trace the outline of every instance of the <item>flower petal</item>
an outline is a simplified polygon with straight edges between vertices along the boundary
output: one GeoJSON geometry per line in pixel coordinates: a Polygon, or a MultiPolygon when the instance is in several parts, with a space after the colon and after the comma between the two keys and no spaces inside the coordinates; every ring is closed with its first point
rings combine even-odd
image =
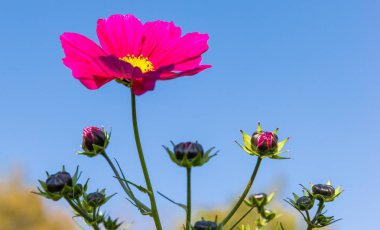
{"type": "Polygon", "coordinates": [[[114,79],[114,77],[106,72],[95,62],[90,61],[86,62],[81,62],[71,61],[68,59],[64,59],[63,61],[65,65],[71,69],[73,75],[76,79],[80,80],[83,85],[89,89],[93,90],[98,88],[110,81],[114,79]]]}
{"type": "Polygon", "coordinates": [[[150,73],[143,74],[139,77],[134,77],[134,78],[132,86],[133,93],[136,95],[141,95],[148,91],[150,91],[154,90],[155,84],[158,78],[159,74],[155,72],[148,72],[150,73]]]}
{"type": "Polygon", "coordinates": [[[144,75],[138,67],[133,67],[130,63],[122,61],[114,56],[104,56],[98,58],[98,65],[102,67],[102,69],[106,70],[108,74],[112,75],[116,78],[123,79],[132,82],[132,90],[135,95],[141,95],[146,92],[154,89],[155,83],[159,76],[159,72],[154,71],[145,73],[144,75]]]}
{"type": "Polygon", "coordinates": [[[166,52],[162,52],[157,58],[157,63],[154,63],[159,66],[170,64],[174,64],[176,65],[199,58],[201,54],[203,54],[208,48],[207,42],[209,37],[207,34],[200,34],[196,32],[187,34],[180,39],[171,47],[166,52]]]}
{"type": "Polygon", "coordinates": [[[94,60],[94,61],[97,65],[101,69],[106,73],[116,78],[130,80],[132,79],[132,75],[134,67],[130,64],[130,63],[122,61],[116,57],[114,56],[103,56],[94,60]]]}
{"type": "Polygon", "coordinates": [[[173,22],[166,22],[158,20],[153,22],[148,22],[144,24],[144,40],[143,47],[141,51],[141,54],[149,59],[154,65],[158,64],[161,53],[166,52],[175,44],[178,42],[181,37],[181,31],[180,27],[176,27],[173,22]]]}
{"type": "Polygon", "coordinates": [[[104,50],[108,53],[120,58],[129,55],[133,55],[138,56],[140,53],[143,37],[143,25],[137,18],[132,15],[128,14],[129,15],[113,15],[106,19],[99,19],[97,27],[97,34],[101,45],[104,50]]]}
{"type": "Polygon", "coordinates": [[[81,81],[81,83],[89,89],[96,89],[113,79],[112,76],[104,72],[93,60],[100,56],[105,55],[105,53],[96,43],[84,36],[79,34],[73,33],[65,33],[60,36],[60,39],[66,56],[67,57],[63,58],[63,63],[72,70],[73,76],[81,81]]]}
{"type": "Polygon", "coordinates": [[[187,76],[192,76],[206,69],[211,67],[211,65],[202,65],[196,68],[181,72],[165,72],[161,74],[159,80],[168,80],[173,79],[178,77],[187,76]]]}
{"type": "Polygon", "coordinates": [[[96,43],[84,36],[76,33],[72,33],[66,32],[61,35],[60,38],[63,49],[66,56],[65,59],[67,59],[79,61],[88,61],[95,57],[101,56],[105,55],[105,53],[96,43]]]}

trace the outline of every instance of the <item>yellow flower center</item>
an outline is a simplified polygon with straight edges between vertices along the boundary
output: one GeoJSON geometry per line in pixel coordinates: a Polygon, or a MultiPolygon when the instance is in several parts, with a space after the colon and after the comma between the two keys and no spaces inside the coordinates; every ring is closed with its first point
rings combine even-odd
{"type": "Polygon", "coordinates": [[[154,67],[152,63],[145,57],[141,55],[137,57],[136,57],[133,55],[128,55],[119,59],[126,62],[127,62],[133,66],[133,67],[137,67],[141,69],[142,73],[144,73],[155,70],[154,69],[154,67]]]}

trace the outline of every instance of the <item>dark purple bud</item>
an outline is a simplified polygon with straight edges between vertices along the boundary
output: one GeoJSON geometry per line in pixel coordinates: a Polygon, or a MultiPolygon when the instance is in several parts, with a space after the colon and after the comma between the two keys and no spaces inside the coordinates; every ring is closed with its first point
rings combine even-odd
{"type": "Polygon", "coordinates": [[[103,204],[105,200],[105,195],[99,192],[93,192],[95,193],[91,193],[87,195],[87,202],[90,206],[95,207],[97,207],[103,204]]]}
{"type": "Polygon", "coordinates": [[[217,228],[217,224],[215,222],[202,220],[201,221],[197,221],[194,226],[194,229],[197,230],[216,230],[217,228]]]}
{"type": "Polygon", "coordinates": [[[83,137],[82,148],[86,151],[92,151],[94,150],[93,145],[104,146],[105,144],[106,139],[106,135],[103,130],[97,127],[88,127],[84,129],[83,130],[83,137]]]}
{"type": "Polygon", "coordinates": [[[334,195],[335,193],[335,189],[331,185],[321,184],[315,184],[317,185],[313,185],[312,190],[313,194],[316,195],[318,194],[321,195],[329,197],[334,195]]]}
{"type": "Polygon", "coordinates": [[[65,172],[57,172],[56,174],[50,175],[46,181],[47,190],[52,193],[57,193],[61,192],[65,185],[72,186],[72,179],[69,173],[65,172]]]}
{"type": "Polygon", "coordinates": [[[300,210],[305,211],[311,209],[313,205],[312,202],[311,198],[307,196],[303,196],[297,199],[296,203],[300,210]]]}
{"type": "Polygon", "coordinates": [[[257,131],[252,134],[251,142],[252,148],[256,150],[260,153],[262,153],[264,154],[269,152],[277,148],[278,139],[277,135],[270,132],[257,131]]]}
{"type": "Polygon", "coordinates": [[[265,201],[267,197],[268,196],[264,193],[257,193],[259,194],[255,194],[248,197],[249,201],[252,203],[252,207],[253,206],[260,205],[258,206],[266,205],[265,202],[267,201],[265,201]]]}
{"type": "Polygon", "coordinates": [[[253,194],[255,195],[251,196],[251,198],[255,198],[257,201],[261,201],[265,199],[267,196],[265,193],[259,193],[257,194],[253,194]]]}
{"type": "Polygon", "coordinates": [[[200,154],[202,157],[204,152],[202,147],[200,144],[196,143],[188,142],[183,142],[185,143],[180,143],[176,145],[175,144],[174,151],[175,155],[178,160],[182,160],[186,154],[188,160],[190,160],[197,156],[197,154],[200,154]]]}

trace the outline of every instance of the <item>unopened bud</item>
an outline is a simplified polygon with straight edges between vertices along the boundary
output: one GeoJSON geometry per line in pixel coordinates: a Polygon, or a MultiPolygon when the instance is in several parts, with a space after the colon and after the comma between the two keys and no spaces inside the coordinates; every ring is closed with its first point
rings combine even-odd
{"type": "Polygon", "coordinates": [[[264,155],[268,153],[269,153],[277,148],[278,139],[277,135],[270,132],[257,131],[252,134],[251,142],[252,148],[258,152],[259,153],[264,155]]]}
{"type": "Polygon", "coordinates": [[[84,151],[93,151],[94,149],[93,145],[102,146],[102,148],[105,144],[106,140],[106,136],[105,132],[101,129],[97,127],[88,127],[84,129],[83,128],[83,133],[82,137],[83,137],[82,147],[84,151]]]}
{"type": "Polygon", "coordinates": [[[69,173],[65,172],[57,172],[56,174],[50,175],[46,181],[47,190],[52,193],[57,193],[61,192],[65,185],[72,186],[72,179],[69,173]]]}
{"type": "Polygon", "coordinates": [[[204,152],[202,146],[196,142],[197,143],[189,142],[183,142],[185,143],[180,143],[174,146],[174,151],[175,155],[178,160],[182,160],[186,154],[188,160],[190,160],[194,158],[199,154],[200,154],[202,158],[204,152]]]}
{"type": "Polygon", "coordinates": [[[334,195],[335,194],[335,190],[333,186],[324,184],[317,184],[312,186],[312,191],[315,196],[317,194],[329,197],[334,195]]]}

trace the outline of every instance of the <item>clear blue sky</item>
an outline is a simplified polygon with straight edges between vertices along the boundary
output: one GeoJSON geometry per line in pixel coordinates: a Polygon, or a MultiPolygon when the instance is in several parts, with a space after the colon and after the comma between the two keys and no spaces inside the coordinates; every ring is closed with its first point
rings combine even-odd
{"type": "MultiPolygon", "coordinates": [[[[155,188],[178,201],[185,201],[185,171],[173,165],[160,145],[175,141],[197,140],[206,147],[216,146],[221,153],[208,164],[194,170],[194,208],[220,207],[227,204],[242,191],[256,160],[243,152],[233,141],[240,140],[240,128],[251,134],[255,129],[257,121],[261,121],[264,129],[280,128],[279,138],[292,137],[286,148],[293,159],[286,161],[265,160],[254,186],[257,192],[270,188],[272,184],[284,180],[283,189],[278,196],[279,201],[300,190],[299,183],[320,183],[331,179],[334,185],[342,184],[345,191],[341,198],[328,207],[329,213],[344,219],[334,225],[334,229],[372,229],[378,221],[378,202],[371,194],[379,190],[379,151],[377,147],[379,138],[380,94],[380,2],[375,0],[243,1],[67,1],[3,1],[0,10],[0,68],[1,84],[0,97],[2,129],[0,136],[0,173],[6,176],[13,165],[21,165],[25,170],[27,184],[34,186],[39,178],[44,178],[44,171],[56,172],[63,163],[71,171],[79,164],[84,173],[84,178],[91,177],[91,189],[107,187],[110,193],[119,192],[108,207],[112,214],[120,216],[127,221],[135,221],[136,230],[150,225],[149,218],[141,218],[135,209],[126,202],[109,169],[101,158],[92,159],[74,155],[81,142],[81,128],[91,125],[101,125],[114,129],[108,154],[119,159],[131,180],[143,184],[143,180],[134,146],[130,118],[130,99],[128,90],[115,83],[108,84],[96,91],[89,91],[71,76],[71,71],[62,64],[63,53],[59,40],[59,34],[68,31],[81,33],[97,41],[95,30],[97,18],[104,18],[116,13],[132,13],[145,22],[159,19],[176,22],[186,32],[197,31],[210,34],[209,50],[204,56],[204,63],[214,67],[195,76],[157,83],[155,91],[138,97],[138,112],[143,143],[155,188]]],[[[165,228],[177,218],[183,217],[184,213],[162,198],[157,198],[165,228]]]]}

